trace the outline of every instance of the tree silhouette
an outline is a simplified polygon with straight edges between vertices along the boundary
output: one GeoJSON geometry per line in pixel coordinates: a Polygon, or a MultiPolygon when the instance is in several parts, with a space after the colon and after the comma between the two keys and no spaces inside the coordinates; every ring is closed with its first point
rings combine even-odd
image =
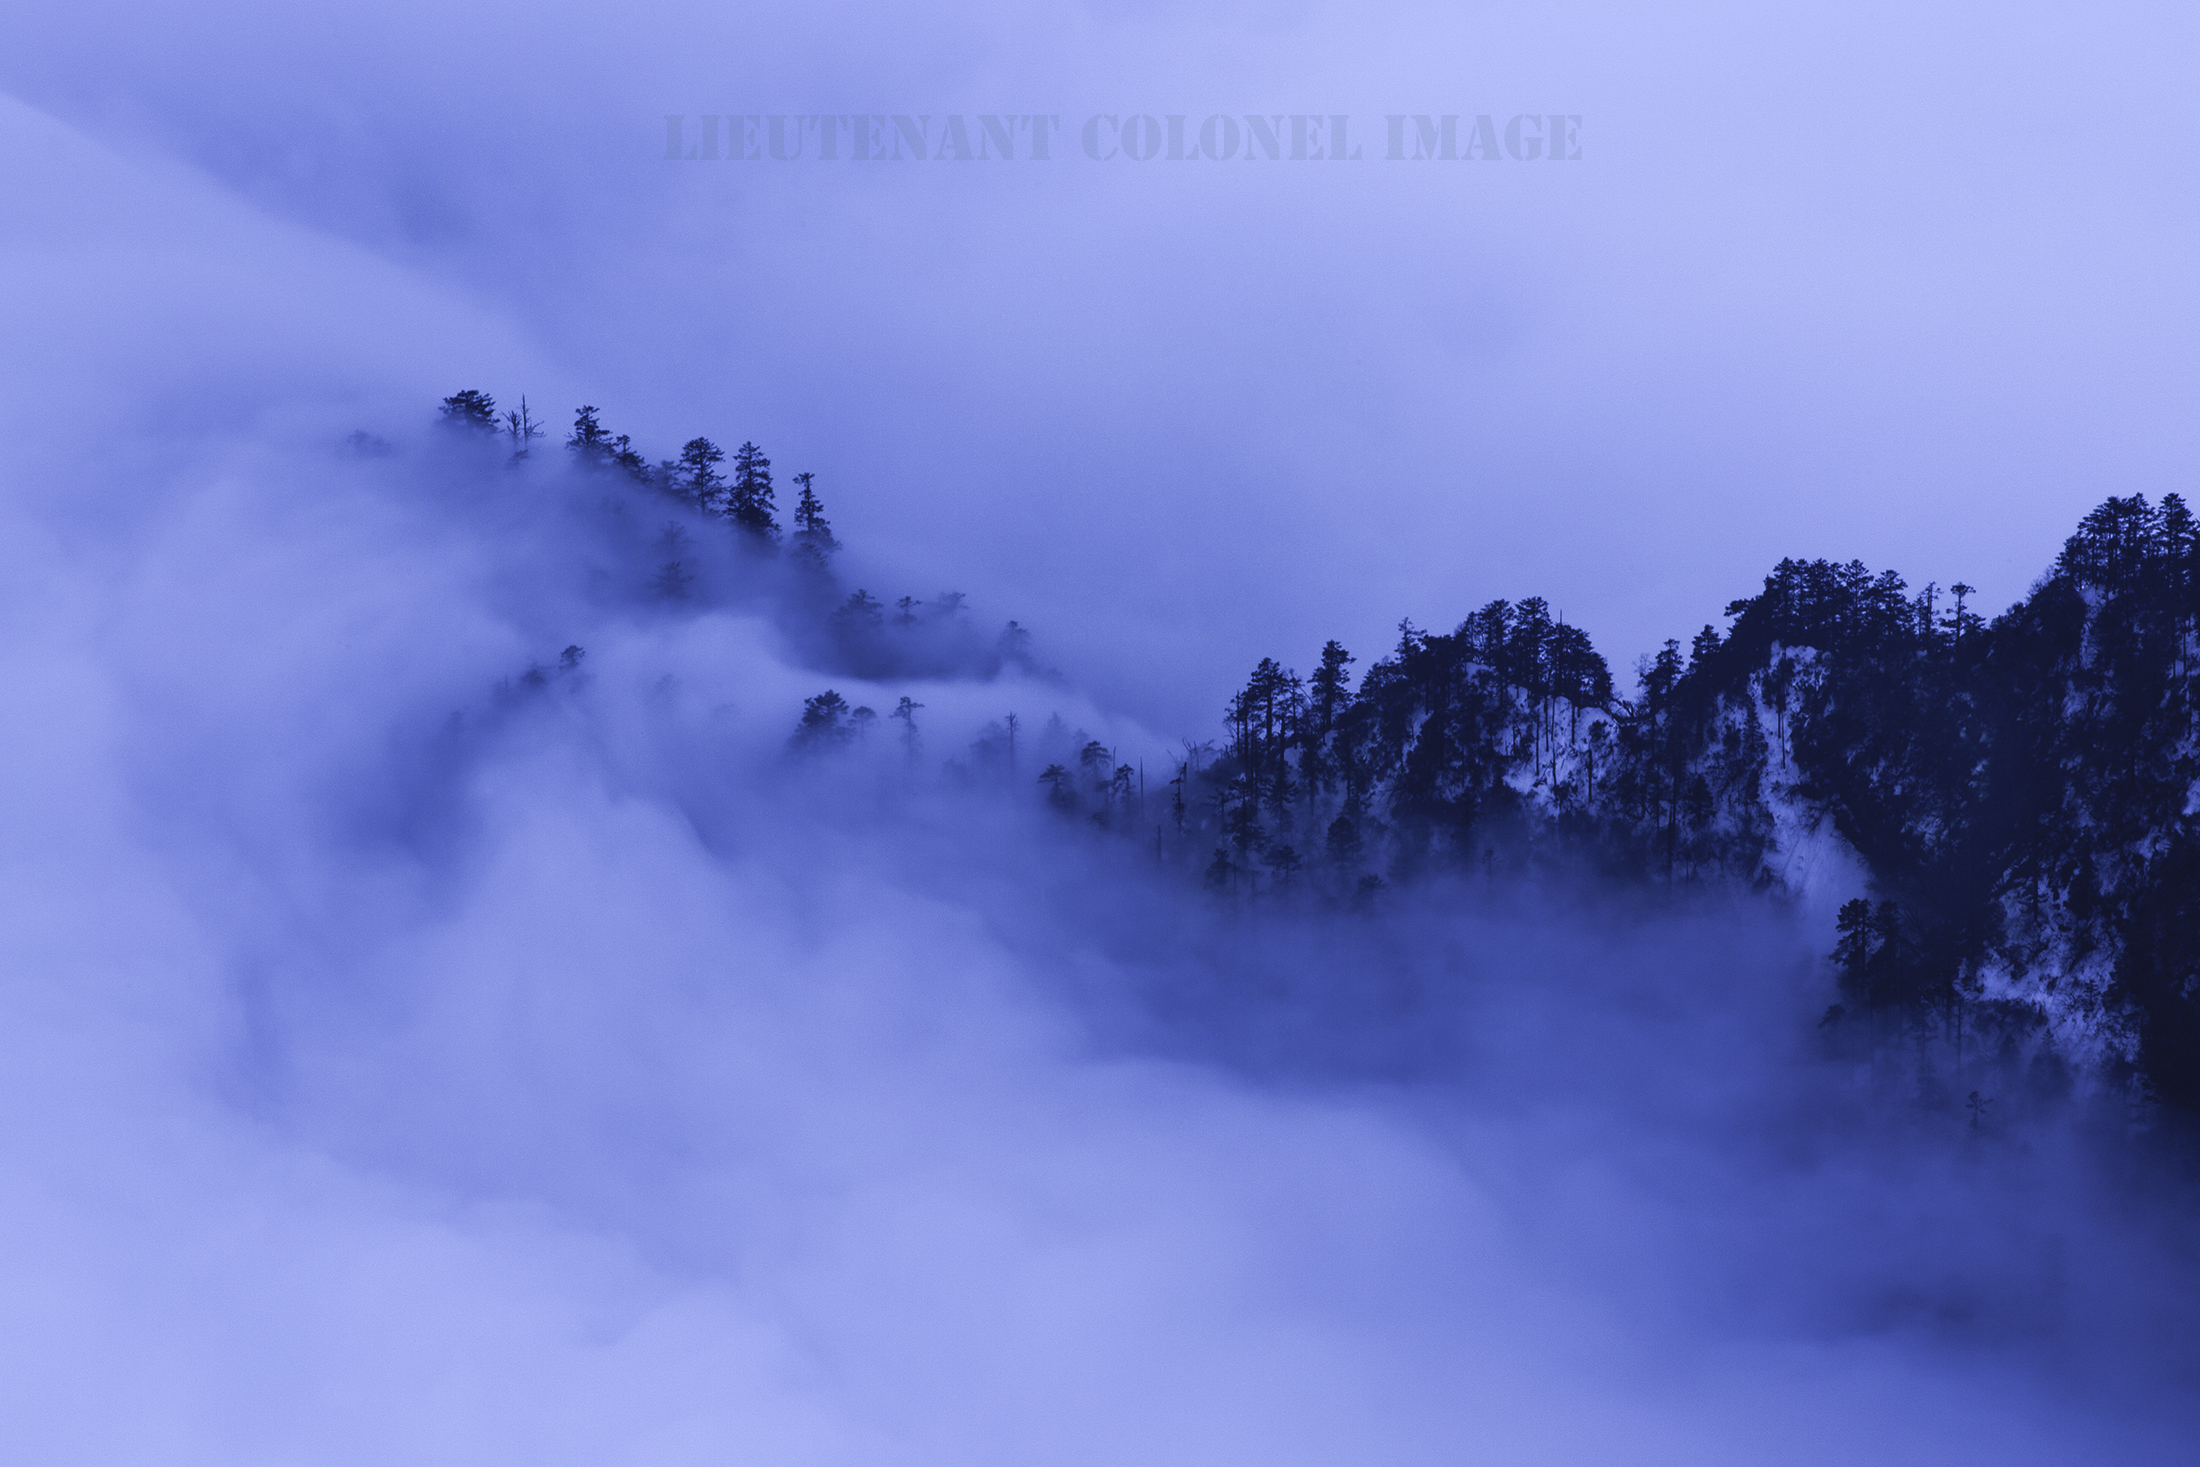
{"type": "Polygon", "coordinates": [[[884,608],[882,603],[865,590],[858,588],[833,613],[833,628],[844,638],[867,638],[877,635],[883,624],[884,608]]]}
{"type": "Polygon", "coordinates": [[[1340,869],[1348,869],[1358,864],[1363,848],[1363,838],[1357,821],[1348,813],[1337,816],[1330,824],[1325,839],[1325,854],[1330,863],[1340,869]]]}
{"type": "Polygon", "coordinates": [[[889,716],[902,724],[900,739],[905,758],[913,766],[921,754],[922,741],[915,715],[917,711],[925,706],[906,695],[901,695],[897,706],[889,716]]]}
{"type": "Polygon", "coordinates": [[[822,574],[827,568],[832,554],[841,547],[833,536],[821,502],[813,490],[814,474],[805,472],[794,476],[793,481],[801,487],[793,518],[796,529],[794,536],[794,554],[799,564],[822,574]]]}
{"type": "Polygon", "coordinates": [[[733,480],[727,492],[726,513],[737,526],[760,541],[776,541],[779,529],[775,516],[775,502],[769,461],[754,442],[744,442],[735,453],[733,480]]]}
{"type": "Polygon", "coordinates": [[[544,436],[545,429],[533,418],[524,394],[520,408],[505,413],[504,420],[507,434],[514,444],[513,459],[517,461],[528,456],[534,439],[544,436]]]}
{"type": "MultiPolygon", "coordinates": [[[[1032,660],[1030,654],[1031,634],[1016,621],[1010,620],[996,641],[996,648],[1003,662],[1028,669],[1032,660]]],[[[959,605],[960,593],[949,593],[959,605]]]]}
{"type": "Polygon", "coordinates": [[[726,483],[715,467],[724,459],[724,452],[706,437],[698,437],[685,444],[674,470],[676,491],[699,512],[707,513],[715,507],[726,492],[726,483]]]}
{"type": "MultiPolygon", "coordinates": [[[[1865,865],[1874,899],[1841,909],[1831,956],[1845,1011],[1863,1017],[1881,1054],[1948,1044],[1962,1076],[1969,1043],[2053,1054],[2048,1016],[2094,1026],[2155,1104],[2200,1110],[2200,824],[2189,808],[2200,781],[2200,529],[2182,498],[2111,497],[2085,516],[2044,579],[2001,616],[1985,617],[1968,582],[1918,589],[1855,562],[1781,561],[1758,594],[1728,603],[1728,622],[1661,645],[1623,697],[1587,634],[1538,597],[1488,601],[1446,633],[1400,622],[1397,645],[1352,686],[1353,655],[1331,640],[1304,682],[1276,658],[1262,658],[1225,706],[1222,748],[1185,743],[1151,858],[1233,890],[1241,873],[1364,903],[1383,883],[1448,871],[1584,868],[1667,883],[1779,884],[1782,802],[1824,817],[1865,865]],[[1989,992],[1981,975],[2016,974],[1989,992]]],[[[860,588],[837,606],[813,586],[784,611],[867,676],[908,677],[1032,667],[1029,633],[1010,621],[987,656],[955,593],[885,605],[860,588]]],[[[1142,763],[1066,727],[1040,741],[1049,804],[1084,807],[1145,850],[1142,763]]],[[[716,446],[697,438],[654,474],[666,488],[768,540],[777,538],[768,459],[745,442],[726,480],[716,446]]],[[[441,419],[457,431],[510,433],[521,452],[538,433],[525,400],[500,420],[490,395],[472,389],[443,400],[441,419]]],[[[829,693],[807,701],[792,743],[806,752],[853,742],[875,717],[829,693]]],[[[577,410],[567,447],[576,466],[651,473],[590,404],[577,410]]],[[[838,547],[810,474],[797,475],[790,552],[820,572],[838,547]]],[[[690,597],[700,562],[676,540],[662,545],[649,588],[669,600],[690,597]]],[[[976,767],[1017,773],[1019,721],[1011,714],[972,745],[976,767]]],[[[917,701],[904,695],[891,712],[905,759],[918,760],[917,701]]],[[[534,687],[572,667],[520,679],[534,687]]]]}
{"type": "Polygon", "coordinates": [[[1038,777],[1038,782],[1048,786],[1047,802],[1049,806],[1063,813],[1069,813],[1077,808],[1078,801],[1074,786],[1074,777],[1065,766],[1057,762],[1048,764],[1038,777]]]}
{"type": "Polygon", "coordinates": [[[844,746],[856,735],[858,728],[846,700],[837,691],[829,690],[806,700],[799,724],[790,741],[791,746],[797,753],[814,754],[827,752],[844,746]]]}
{"type": "Polygon", "coordinates": [[[584,405],[576,410],[574,426],[566,446],[575,463],[589,467],[600,466],[610,461],[613,453],[613,440],[600,424],[594,405],[584,405]]]}
{"type": "Polygon", "coordinates": [[[484,391],[468,389],[442,400],[440,420],[443,426],[469,432],[493,433],[499,430],[495,399],[484,391]]]}

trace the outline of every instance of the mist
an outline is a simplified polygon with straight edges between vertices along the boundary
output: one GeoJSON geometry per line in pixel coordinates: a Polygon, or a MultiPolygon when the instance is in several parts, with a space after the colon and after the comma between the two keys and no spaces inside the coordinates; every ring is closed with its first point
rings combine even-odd
{"type": "MultiPolygon", "coordinates": [[[[339,7],[308,18],[244,2],[187,14],[119,3],[9,16],[0,84],[123,158],[185,174],[201,191],[440,296],[419,346],[353,378],[359,424],[386,433],[420,400],[482,381],[560,408],[593,401],[644,442],[750,438],[812,469],[915,585],[967,580],[974,562],[1118,704],[1177,727],[1209,716],[1200,694],[1280,646],[1379,645],[1401,614],[1443,624],[1478,598],[1541,594],[1631,659],[1693,629],[1785,555],[1829,555],[1975,585],[1997,607],[2023,593],[2048,546],[2104,491],[2160,493],[2192,482],[2192,201],[2161,182],[2193,157],[2200,125],[2177,62],[2194,40],[2186,8],[2141,2],[2088,10],[1803,6],[1770,18],[1727,7],[1124,6],[922,7],[339,7]],[[1054,163],[913,166],[667,164],[663,116],[750,113],[1058,113],[1054,163]],[[1352,113],[1369,157],[1338,167],[1090,163],[1074,142],[1086,114],[1352,113]],[[1385,114],[1580,114],[1581,162],[1438,167],[1381,161],[1385,114]]],[[[259,363],[282,328],[255,316],[213,324],[200,343],[259,363]]],[[[296,282],[321,314],[325,275],[293,254],[258,283],[296,282]]]]}
{"type": "MultiPolygon", "coordinates": [[[[2167,341],[2191,295],[2166,263],[2111,280],[2070,261],[2171,260],[2190,205],[2157,195],[2130,221],[2158,166],[2115,151],[2072,187],[2112,239],[2027,229],[2070,197],[2004,179],[1955,218],[1945,178],[1910,157],[1873,171],[1793,171],[1799,133],[1846,157],[1833,107],[1720,134],[1768,196],[1670,139],[1750,114],[1752,91],[1713,119],[1639,78],[1733,75],[1831,28],[1851,44],[1815,85],[1922,85],[1975,43],[1952,13],[1897,62],[1873,58],[1878,20],[1763,33],[1694,11],[1643,55],[1656,26],[1586,15],[1571,52],[1495,14],[1459,111],[1528,104],[1613,118],[1613,150],[1690,179],[1692,205],[1640,201],[1673,174],[1507,175],[1476,203],[1381,182],[663,182],[662,113],[702,113],[729,92],[858,107],[1130,106],[1129,82],[1233,106],[1255,83],[1411,111],[1440,67],[1398,60],[1421,18],[1315,12],[284,19],[229,5],[187,26],[126,8],[11,20],[3,156],[19,202],[0,229],[16,428],[0,506],[11,756],[0,773],[0,1435],[24,1461],[763,1463],[2184,1461],[2196,1421],[2190,1159],[2085,1076],[2014,1072],[1991,1109],[1883,1082],[1821,1027],[1833,906],[1862,888],[1832,848],[1791,891],[1674,896],[1588,873],[1450,874],[1360,910],[1225,905],[989,777],[972,743],[1018,714],[1036,757],[1050,715],[1159,778],[1184,739],[1212,738],[1230,680],[1334,634],[1376,652],[1396,619],[1540,588],[1611,628],[1622,651],[1677,635],[1786,553],[1911,552],[2014,597],[2091,491],[2075,467],[2127,485],[2189,473],[2191,443],[2162,408],[2189,376],[2167,341]],[[806,633],[799,584],[672,504],[572,469],[555,437],[525,461],[452,446],[434,404],[467,385],[522,395],[560,429],[582,401],[668,454],[696,431],[814,468],[847,544],[843,590],[970,598],[924,668],[853,668],[806,633]],[[1745,324],[1826,275],[1762,265],[1857,199],[1887,320],[1846,318],[1839,302],[1745,324]],[[1985,324],[2012,298],[1950,293],[1949,243],[2008,234],[2013,298],[2045,311],[2039,361],[2010,360],[1985,324]],[[883,724],[849,750],[797,757],[803,701],[829,688],[879,711],[923,705],[914,758],[883,724]],[[1916,300],[1948,313],[1943,354],[1884,369],[1916,300]],[[667,523],[697,580],[685,599],[651,594],[667,523]],[[1896,262],[1919,201],[1947,213],[1923,253],[1896,262]],[[1157,36],[1188,26],[1179,75],[1150,72],[1157,36]],[[1016,618],[1036,632],[1028,660],[992,653],[1016,618]],[[1589,243],[1639,221],[1643,257],[1589,243]]],[[[2186,147],[2191,110],[2133,60],[2186,22],[2136,10],[2054,55],[2069,23],[2034,17],[1997,43],[1990,81],[1921,110],[1984,136],[2029,77],[2059,77],[2072,107],[2123,87],[2186,147]]]]}
{"type": "MultiPolygon", "coordinates": [[[[1789,1460],[2177,1460],[2190,1423],[2189,1199],[2114,1108],[2016,1088],[1990,1126],[1860,1084],[1812,1024],[1829,993],[1807,897],[1647,901],[1625,890],[1483,878],[1400,892],[1375,913],[1232,914],[1013,793],[972,795],[882,741],[829,761],[789,757],[793,713],[826,675],[790,657],[769,576],[728,559],[719,602],[654,602],[621,556],[622,518],[586,477],[447,453],[428,435],[383,459],[239,447],[216,469],[135,486],[128,519],[58,518],[72,545],[18,558],[9,676],[22,716],[9,798],[9,1433],[19,1451],[55,1460],[940,1460],[1789,1460]]],[[[834,686],[884,706],[900,688],[922,695],[929,750],[954,750],[1006,706],[1106,718],[1069,683],[1004,675],[834,686]]]]}

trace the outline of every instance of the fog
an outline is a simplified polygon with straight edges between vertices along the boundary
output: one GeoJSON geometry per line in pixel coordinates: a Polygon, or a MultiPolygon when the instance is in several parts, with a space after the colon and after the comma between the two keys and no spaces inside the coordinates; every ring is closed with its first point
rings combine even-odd
{"type": "MultiPolygon", "coordinates": [[[[587,563],[616,564],[617,528],[581,482],[439,458],[431,441],[384,460],[241,449],[216,472],[137,485],[127,531],[61,515],[75,547],[17,563],[8,677],[20,710],[8,812],[8,1436],[41,1460],[589,1461],[1442,1460],[2177,1460],[2189,1426],[2188,1235],[2178,1189],[2110,1113],[2022,1099],[1989,1128],[1873,1092],[1815,1044],[1815,926],[1782,902],[1639,907],[1622,894],[1440,885],[1371,915],[1229,915],[1024,801],[943,786],[886,750],[790,764],[783,743],[814,674],[789,665],[767,615],[588,589],[587,563]],[[571,636],[588,655],[534,692],[514,678],[571,636]]],[[[917,684],[938,747],[1007,701],[1098,718],[1064,685],[1008,680],[917,684]]]]}
{"type": "MultiPolygon", "coordinates": [[[[675,444],[700,431],[811,468],[884,566],[919,586],[970,579],[975,564],[1111,698],[1173,726],[1209,716],[1203,690],[1282,649],[1383,643],[1400,614],[1440,626],[1491,595],[1545,595],[1627,664],[1705,622],[1785,555],[1859,558],[2009,603],[2103,492],[2162,494],[2192,482],[2193,203],[2176,179],[2200,142],[2183,60],[2195,39],[2189,6],[1739,6],[697,6],[156,7],[124,2],[18,10],[0,22],[0,85],[133,161],[185,169],[210,192],[439,294],[413,350],[351,384],[378,432],[426,395],[472,383],[568,409],[592,401],[642,442],[675,444]],[[666,164],[663,115],[822,113],[1046,113],[1064,118],[1051,164],[666,164]],[[1073,142],[1087,114],[1349,113],[1368,157],[1355,165],[1093,164],[1073,142]],[[1385,114],[1579,114],[1580,163],[1394,164],[1380,159],[1385,114]]],[[[264,362],[270,324],[257,316],[208,323],[196,349],[264,362]]],[[[322,266],[274,254],[257,284],[322,298],[322,266]]]]}
{"type": "Polygon", "coordinates": [[[2102,472],[2148,488],[2189,468],[2190,441],[2153,410],[2190,386],[2170,348],[2191,284],[2162,265],[2191,230],[2190,202],[2133,202],[2162,164],[2085,149],[2087,100],[2127,87],[2167,150],[2190,136],[2138,11],[2060,47],[2072,23],[2020,17],[1986,42],[1948,15],[1884,57],[1861,21],[1575,16],[1592,42],[1564,48],[1528,13],[1445,20],[1437,33],[1477,58],[1459,83],[1414,22],[1307,10],[774,16],[378,10],[347,18],[233,7],[187,20],[122,8],[14,18],[0,146],[17,203],[1,223],[13,446],[0,522],[10,757],[0,775],[1,1442],[20,1460],[207,1462],[2181,1462],[2190,1453],[2196,1370],[2186,1163],[2096,1092],[2021,1083],[1980,1127],[1949,1099],[1874,1084],[1823,1038],[1827,891],[1687,899],[1488,877],[1397,892],[1372,913],[1226,911],[1123,844],[1053,820],[1030,792],[944,774],[991,719],[1060,717],[1151,763],[1204,736],[1247,657],[1285,655],[1528,590],[1584,605],[1614,660],[1708,615],[1781,553],[1913,553],[2018,592],[2102,472]],[[1495,184],[1486,212],[1379,181],[1135,185],[1089,171],[987,184],[664,181],[660,120],[735,92],[857,107],[1109,107],[1133,83],[1194,113],[1292,89],[1374,116],[1448,88],[1610,117],[1611,171],[1495,184]],[[645,594],[662,501],[566,472],[554,439],[518,470],[440,441],[432,405],[463,385],[530,397],[555,427],[586,400],[657,454],[702,431],[819,472],[853,583],[885,596],[966,590],[977,626],[1036,625],[1034,671],[870,682],[815,665],[767,572],[704,543],[694,601],[645,594]],[[2065,82],[2060,187],[1853,154],[1839,118],[1885,140],[1927,116],[2000,139],[2007,101],[2037,76],[2065,82]],[[915,769],[884,733],[838,760],[789,758],[802,700],[830,686],[867,705],[925,704],[915,769]],[[1773,258],[1804,238],[1852,271],[1855,295],[1797,305],[1773,258]],[[1774,59],[1806,49],[1817,86],[1894,109],[1800,102],[1774,59]],[[1506,490],[1462,507],[1430,466],[1466,458],[1506,490]],[[1847,469],[1827,468],[1828,423],[1863,403],[1847,469]],[[1690,77],[1740,75],[1730,107],[1681,101],[1690,77]],[[1977,45],[1990,78],[1919,103],[1977,45]],[[1912,207],[1941,211],[1936,249],[1907,253],[1912,207]],[[1700,202],[1625,209],[1678,174],[1700,202]],[[2052,368],[2009,357],[2014,311],[2052,368]],[[2000,277],[1946,248],[1994,237],[2000,277]],[[1921,454],[1956,488],[1915,504],[1921,454]],[[1799,134],[1843,166],[1796,173],[1799,134]],[[359,428],[390,439],[386,458],[340,448],[359,428]],[[1417,383],[1413,356],[1477,363],[1417,383]],[[1403,279],[1367,262],[1410,240],[1403,279]],[[1859,198],[1854,240],[1819,230],[1859,198]]]}

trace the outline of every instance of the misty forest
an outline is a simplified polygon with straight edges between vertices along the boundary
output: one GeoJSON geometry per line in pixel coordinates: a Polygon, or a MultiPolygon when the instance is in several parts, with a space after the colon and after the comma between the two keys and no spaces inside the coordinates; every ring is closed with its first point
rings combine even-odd
{"type": "MultiPolygon", "coordinates": [[[[1527,884],[1597,884],[1672,903],[1719,894],[1792,901],[1837,852],[1860,880],[1824,932],[1822,1049],[1868,1072],[1874,1091],[1971,1130],[2082,1093],[2171,1132],[2200,1117],[2200,720],[2191,674],[2200,652],[2200,529],[2180,496],[2109,498],[2083,520],[2024,600],[1989,618],[1963,583],[1912,589],[1896,571],[1790,558],[1685,641],[1670,637],[1621,681],[1587,635],[1536,596],[1488,601],[1443,632],[1400,620],[1396,644],[1364,657],[1331,640],[1298,667],[1266,657],[1218,704],[1219,722],[1167,750],[1114,747],[1043,706],[1043,674],[972,736],[941,749],[915,692],[873,708],[828,686],[792,711],[786,756],[823,781],[854,777],[837,761],[862,760],[984,800],[1027,801],[1059,825],[1036,839],[1100,841],[1246,922],[1338,911],[1377,921],[1393,893],[1422,887],[1469,902],[1501,902],[1527,884]]],[[[839,545],[811,474],[794,474],[784,524],[770,459],[746,441],[731,456],[705,437],[654,463],[582,406],[558,455],[545,454],[531,409],[499,413],[491,395],[469,389],[443,402],[439,451],[475,454],[481,475],[523,473],[595,503],[603,607],[679,616],[722,605],[761,606],[812,667],[886,689],[1044,673],[1032,633],[1014,621],[987,632],[959,592],[884,597],[842,584],[833,567],[839,545]]],[[[505,704],[577,673],[586,651],[578,641],[498,690],[505,704]]],[[[362,432],[354,452],[391,451],[362,432]]]]}
{"type": "Polygon", "coordinates": [[[2161,0],[2086,5],[736,4],[83,4],[0,6],[0,365],[13,431],[0,473],[0,1467],[2189,1467],[2200,1455],[2200,299],[2200,6],[2161,0]]]}

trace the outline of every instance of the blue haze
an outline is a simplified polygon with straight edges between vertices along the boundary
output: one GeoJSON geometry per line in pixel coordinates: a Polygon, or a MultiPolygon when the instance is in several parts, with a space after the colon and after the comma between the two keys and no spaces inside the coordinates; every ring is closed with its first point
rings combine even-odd
{"type": "Polygon", "coordinates": [[[1811,902],[1644,914],[1601,894],[1547,893],[1507,910],[1442,891],[1381,927],[1238,932],[1017,811],[906,789],[885,754],[820,787],[787,776],[779,751],[803,696],[923,697],[933,766],[1012,706],[1161,758],[1263,654],[1306,665],[1329,635],[1374,655],[1400,615],[1441,626],[1493,596],[1548,596],[1619,665],[1710,618],[1783,554],[1853,556],[2013,599],[2101,494],[2188,489],[2195,464],[2192,17],[2180,7],[1626,7],[288,7],[91,5],[0,19],[0,307],[14,442],[0,514],[11,758],[0,780],[0,1297],[7,1300],[0,1438],[21,1461],[773,1463],[2182,1461],[2193,1421],[2188,1212],[2123,1175],[2113,1116],[2077,1115],[1987,1147],[1855,1107],[1809,1044],[1824,923],[1811,902]],[[863,687],[807,669],[752,611],[673,616],[596,593],[598,497],[550,473],[464,475],[425,446],[433,401],[474,385],[563,421],[584,400],[659,455],[698,431],[818,473],[855,582],[886,596],[952,588],[1035,627],[1061,681],[863,687]],[[1374,155],[1384,112],[1581,113],[1584,159],[1564,165],[1087,165],[667,165],[664,113],[1350,112],[1374,155]],[[587,674],[503,715],[491,689],[579,642],[587,674]],[[400,446],[387,461],[332,452],[357,427],[400,446]]]}

